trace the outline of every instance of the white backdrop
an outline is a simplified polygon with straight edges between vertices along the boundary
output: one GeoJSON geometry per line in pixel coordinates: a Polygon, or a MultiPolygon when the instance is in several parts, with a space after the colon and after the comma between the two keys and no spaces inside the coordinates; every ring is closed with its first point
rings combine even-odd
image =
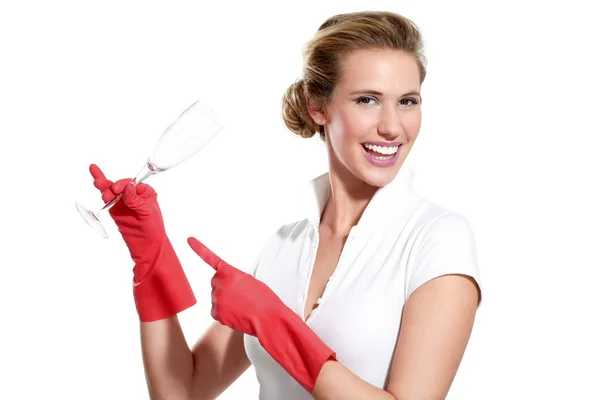
{"type": "MultiPolygon", "coordinates": [[[[484,298],[468,348],[448,400],[600,399],[599,305],[600,227],[598,92],[600,88],[595,13],[582,2],[506,2],[306,1],[298,2],[67,1],[3,2],[0,6],[0,154],[3,164],[0,201],[1,257],[0,399],[147,399],[140,350],[138,322],[131,294],[131,261],[111,219],[105,220],[112,237],[105,241],[90,231],[73,207],[77,199],[100,208],[101,201],[88,173],[89,163],[97,163],[112,180],[135,175],[164,128],[198,97],[208,101],[227,127],[198,157],[148,181],[157,190],[169,233],[200,302],[179,316],[190,345],[210,323],[210,268],[189,250],[186,237],[196,236],[229,262],[245,270],[272,231],[290,219],[295,188],[326,169],[324,148],[318,139],[303,140],[286,131],[279,114],[282,92],[301,74],[301,48],[326,18],[334,14],[368,9],[396,11],[414,20],[423,32],[429,65],[423,91],[423,127],[406,163],[416,169],[414,187],[422,196],[467,216],[475,231],[484,286],[484,298]]],[[[252,368],[220,398],[224,399],[256,399],[258,386],[252,368]]]]}

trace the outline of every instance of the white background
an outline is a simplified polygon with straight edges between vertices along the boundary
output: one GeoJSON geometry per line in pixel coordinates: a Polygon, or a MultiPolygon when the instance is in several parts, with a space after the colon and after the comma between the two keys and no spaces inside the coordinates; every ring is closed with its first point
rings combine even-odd
{"type": "MultiPolygon", "coordinates": [[[[131,259],[110,218],[105,220],[112,238],[103,240],[90,231],[73,207],[76,199],[98,208],[102,204],[88,171],[89,163],[97,163],[112,180],[135,175],[165,127],[197,98],[208,100],[227,128],[198,157],[149,181],[157,191],[169,234],[200,302],[179,316],[190,344],[210,325],[210,268],[191,252],[185,238],[194,235],[231,263],[245,270],[272,231],[291,218],[291,202],[299,185],[326,170],[325,151],[318,139],[300,140],[285,129],[280,116],[280,97],[302,70],[301,48],[326,18],[334,14],[368,9],[394,11],[413,19],[423,32],[429,65],[423,91],[423,127],[406,163],[416,170],[414,187],[422,196],[468,217],[476,234],[485,295],[468,348],[448,400],[561,399],[600,399],[599,293],[600,201],[598,189],[600,165],[599,78],[597,14],[583,2],[454,2],[359,1],[246,2],[16,1],[0,5],[0,155],[2,162],[0,268],[0,399],[147,399],[140,350],[138,323],[131,293],[131,259]]],[[[258,388],[252,368],[220,398],[225,399],[255,399],[258,388]]]]}

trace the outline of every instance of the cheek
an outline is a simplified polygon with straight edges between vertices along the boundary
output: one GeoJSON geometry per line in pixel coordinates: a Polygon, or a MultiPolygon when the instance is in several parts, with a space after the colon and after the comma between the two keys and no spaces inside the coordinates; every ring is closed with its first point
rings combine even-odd
{"type": "Polygon", "coordinates": [[[332,127],[334,136],[338,146],[345,146],[353,144],[358,140],[364,137],[365,133],[370,131],[374,125],[374,121],[373,116],[368,113],[353,112],[349,111],[346,112],[342,111],[337,116],[335,123],[332,127]]]}
{"type": "Polygon", "coordinates": [[[355,142],[360,135],[362,121],[356,114],[340,112],[330,121],[330,129],[329,134],[333,148],[335,149],[338,154],[344,152],[344,149],[349,146],[350,143],[355,142]]]}
{"type": "Polygon", "coordinates": [[[420,109],[414,111],[405,121],[403,125],[405,133],[409,138],[413,138],[417,136],[420,130],[422,121],[421,117],[421,113],[420,109]]]}

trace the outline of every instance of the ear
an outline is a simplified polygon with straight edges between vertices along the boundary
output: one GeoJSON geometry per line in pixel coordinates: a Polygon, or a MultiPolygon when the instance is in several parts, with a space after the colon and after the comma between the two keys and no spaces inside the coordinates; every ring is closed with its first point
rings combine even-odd
{"type": "Polygon", "coordinates": [[[325,124],[327,120],[326,112],[321,108],[319,108],[307,101],[307,108],[310,115],[314,122],[319,125],[325,125],[325,124]]]}

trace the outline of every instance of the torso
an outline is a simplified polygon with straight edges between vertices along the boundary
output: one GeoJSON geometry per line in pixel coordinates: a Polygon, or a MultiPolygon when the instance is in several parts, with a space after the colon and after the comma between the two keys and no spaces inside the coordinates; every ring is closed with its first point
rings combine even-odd
{"type": "MultiPolygon", "coordinates": [[[[386,387],[401,324],[401,315],[406,299],[417,286],[434,277],[449,273],[462,273],[477,277],[478,273],[471,231],[459,224],[459,230],[443,225],[439,235],[459,233],[460,237],[452,239],[459,251],[447,257],[449,262],[436,262],[435,254],[425,257],[428,243],[420,240],[429,223],[448,211],[420,197],[410,187],[408,170],[397,181],[374,197],[358,225],[352,228],[347,238],[339,235],[332,236],[318,223],[322,208],[307,218],[282,226],[267,242],[259,256],[252,275],[267,284],[282,301],[287,306],[313,330],[324,343],[335,351],[339,362],[367,383],[382,389],[386,387]],[[318,308],[312,309],[321,296],[322,300],[318,308]]],[[[244,346],[248,357],[254,366],[260,386],[259,399],[264,400],[312,400],[311,395],[298,384],[264,349],[256,337],[244,334],[244,346]]],[[[327,183],[325,174],[316,184],[317,194],[325,194],[327,187],[320,187],[318,182],[327,183]]],[[[452,249],[440,248],[445,254],[452,249]]],[[[326,196],[316,196],[323,201],[326,196]]]]}

